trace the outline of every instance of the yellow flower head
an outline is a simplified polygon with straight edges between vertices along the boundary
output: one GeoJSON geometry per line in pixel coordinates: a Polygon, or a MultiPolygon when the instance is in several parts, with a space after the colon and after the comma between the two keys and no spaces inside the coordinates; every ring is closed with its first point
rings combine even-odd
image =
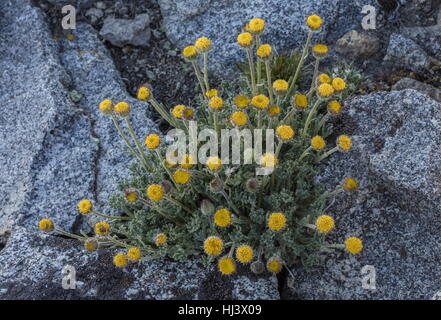
{"type": "Polygon", "coordinates": [[[184,48],[182,52],[183,57],[187,60],[193,60],[195,59],[197,54],[197,50],[195,46],[188,46],[184,48]]]}
{"type": "Polygon", "coordinates": [[[41,219],[38,224],[38,228],[42,231],[49,232],[53,230],[54,229],[54,225],[51,219],[45,218],[46,219],[41,219]]]}
{"type": "Polygon", "coordinates": [[[119,253],[115,255],[113,261],[115,266],[118,267],[124,267],[126,266],[128,262],[127,257],[126,255],[122,253],[119,253]]]}
{"type": "Polygon", "coordinates": [[[331,113],[333,115],[337,115],[341,113],[341,106],[340,102],[336,100],[333,100],[329,102],[327,108],[329,113],[331,113]]]}
{"type": "Polygon", "coordinates": [[[251,101],[251,105],[258,109],[262,109],[260,110],[266,109],[269,104],[270,101],[268,97],[262,94],[261,94],[254,96],[251,101]]]}
{"type": "Polygon", "coordinates": [[[66,36],[66,39],[70,41],[73,41],[75,37],[74,34],[70,33],[69,32],[66,36]]]}
{"type": "Polygon", "coordinates": [[[261,156],[260,162],[261,166],[266,167],[274,167],[277,165],[278,161],[277,157],[274,154],[270,153],[266,153],[261,156]]]}
{"type": "Polygon", "coordinates": [[[202,37],[198,39],[197,39],[195,43],[195,46],[197,50],[201,52],[205,52],[209,51],[212,47],[212,41],[206,37],[202,37]]]}
{"type": "Polygon", "coordinates": [[[249,31],[254,34],[261,34],[264,30],[265,26],[265,22],[263,19],[257,18],[252,18],[247,25],[248,27],[248,31],[249,31]]]}
{"type": "Polygon", "coordinates": [[[322,83],[329,83],[327,84],[331,83],[331,78],[329,77],[330,76],[324,73],[321,73],[318,77],[318,79],[317,77],[319,83],[321,84],[322,83]]]}
{"type": "Polygon", "coordinates": [[[332,80],[332,85],[335,91],[339,92],[340,91],[344,90],[346,88],[346,84],[344,80],[341,78],[337,77],[332,80]]]}
{"type": "Polygon", "coordinates": [[[94,230],[97,235],[106,235],[108,234],[110,230],[110,226],[107,222],[103,221],[99,221],[101,222],[97,222],[94,227],[94,230]]]}
{"type": "Polygon", "coordinates": [[[99,105],[99,108],[102,113],[106,115],[111,114],[113,111],[113,104],[111,100],[110,99],[106,99],[102,101],[101,101],[99,105]]]}
{"type": "Polygon", "coordinates": [[[125,198],[127,202],[132,203],[137,201],[138,199],[138,193],[136,189],[130,188],[124,191],[125,198]]]}
{"type": "Polygon", "coordinates": [[[343,189],[347,192],[353,192],[358,189],[358,185],[357,181],[353,178],[349,177],[344,179],[342,185],[343,189]]]}
{"type": "Polygon", "coordinates": [[[240,46],[244,48],[246,48],[252,45],[253,43],[253,36],[248,32],[244,32],[240,34],[239,34],[237,38],[237,41],[240,46]]]}
{"type": "Polygon", "coordinates": [[[206,254],[210,255],[214,255],[214,256],[218,255],[222,252],[223,248],[223,242],[219,237],[215,236],[209,236],[204,242],[204,250],[206,254]]]}
{"type": "Polygon", "coordinates": [[[280,94],[284,94],[288,89],[288,82],[282,79],[278,79],[273,82],[273,88],[276,93],[280,94]]]}
{"type": "Polygon", "coordinates": [[[188,154],[184,154],[181,159],[180,165],[182,168],[189,169],[193,168],[193,167],[196,162],[193,157],[192,155],[188,154]]]}
{"type": "Polygon", "coordinates": [[[209,157],[206,162],[206,166],[207,166],[209,170],[215,172],[221,169],[222,165],[221,159],[220,158],[215,156],[216,157],[209,157]]]}
{"type": "Polygon", "coordinates": [[[98,242],[94,239],[86,239],[84,243],[84,247],[86,251],[91,252],[95,251],[98,247],[98,242]]]}
{"type": "Polygon", "coordinates": [[[218,90],[216,89],[211,89],[207,91],[206,91],[205,95],[207,96],[205,97],[211,98],[217,96],[218,96],[218,90]]]}
{"type": "Polygon", "coordinates": [[[133,248],[128,249],[127,253],[127,257],[132,261],[136,261],[140,259],[141,255],[141,252],[139,248],[131,247],[133,248]]]}
{"type": "Polygon", "coordinates": [[[127,116],[130,112],[130,107],[128,103],[123,101],[118,103],[114,106],[114,110],[119,116],[123,117],[127,116]]]}
{"type": "Polygon", "coordinates": [[[138,99],[143,101],[147,101],[149,100],[151,96],[151,92],[149,88],[144,86],[143,86],[138,89],[137,97],[138,99]]]}
{"type": "Polygon", "coordinates": [[[259,46],[256,53],[258,57],[262,59],[266,59],[270,57],[272,53],[272,47],[268,44],[263,44],[259,46]]]}
{"type": "Polygon", "coordinates": [[[293,104],[297,109],[302,111],[306,109],[308,106],[308,99],[306,95],[300,94],[295,94],[293,98],[293,104]]]}
{"type": "Polygon", "coordinates": [[[315,15],[312,15],[308,16],[306,22],[308,26],[311,30],[318,30],[321,26],[323,22],[323,21],[320,16],[313,14],[315,15]]]}
{"type": "Polygon", "coordinates": [[[176,105],[172,110],[172,114],[175,118],[182,119],[183,115],[183,112],[186,107],[183,105],[176,105]]]}
{"type": "Polygon", "coordinates": [[[355,254],[360,253],[363,247],[362,241],[359,238],[355,237],[348,237],[345,242],[345,246],[346,250],[350,252],[351,254],[355,254]]]}
{"type": "Polygon", "coordinates": [[[327,45],[323,44],[315,44],[312,49],[313,53],[316,58],[322,58],[326,56],[327,55],[329,50],[327,45]]]}
{"type": "Polygon", "coordinates": [[[271,106],[269,106],[267,110],[269,116],[271,117],[275,117],[279,115],[281,110],[280,111],[280,107],[273,105],[271,106]]]}
{"type": "Polygon", "coordinates": [[[240,245],[236,250],[236,259],[240,262],[245,264],[251,262],[254,256],[254,254],[253,250],[250,246],[246,245],[240,245]]]}
{"type": "Polygon", "coordinates": [[[239,108],[245,108],[249,105],[250,101],[246,96],[242,95],[239,95],[234,98],[234,104],[239,108]]]}
{"type": "Polygon", "coordinates": [[[192,120],[194,115],[194,109],[190,107],[185,107],[182,113],[182,117],[186,120],[192,120]]]}
{"type": "Polygon", "coordinates": [[[326,146],[325,140],[320,136],[314,136],[311,140],[311,145],[312,149],[319,151],[320,150],[324,149],[326,146]]]}
{"type": "Polygon", "coordinates": [[[224,107],[224,103],[223,99],[217,96],[214,96],[216,97],[212,97],[209,101],[209,104],[211,108],[213,111],[217,111],[224,107]]]}
{"type": "Polygon", "coordinates": [[[225,208],[224,208],[217,210],[214,215],[214,222],[217,226],[222,227],[226,227],[230,225],[231,223],[231,214],[229,210],[225,208]]]}
{"type": "Polygon", "coordinates": [[[156,134],[149,134],[145,139],[145,144],[148,149],[153,150],[159,147],[161,140],[160,142],[160,137],[156,134]]]}
{"type": "Polygon", "coordinates": [[[164,190],[162,186],[157,184],[152,184],[154,185],[150,185],[147,189],[147,197],[152,201],[153,201],[157,202],[161,200],[164,194],[164,190]]]}
{"type": "Polygon", "coordinates": [[[283,213],[279,212],[275,212],[277,213],[271,213],[268,218],[268,227],[272,230],[274,231],[278,231],[282,229],[286,226],[286,221],[287,221],[286,217],[283,213]]]}
{"type": "Polygon", "coordinates": [[[281,125],[276,128],[276,133],[278,137],[282,140],[286,141],[292,139],[294,136],[295,132],[293,128],[291,126],[287,125],[281,125]]]}
{"type": "Polygon", "coordinates": [[[277,273],[281,271],[282,267],[282,262],[280,258],[278,257],[273,257],[267,260],[267,270],[273,273],[277,273]]]}
{"type": "Polygon", "coordinates": [[[333,93],[334,95],[334,87],[327,83],[322,83],[324,84],[319,85],[318,90],[318,95],[325,98],[330,97],[333,93]]]}
{"type": "Polygon", "coordinates": [[[245,112],[240,111],[236,111],[231,115],[230,119],[233,125],[238,126],[243,126],[247,124],[248,120],[248,118],[245,112]]]}
{"type": "Polygon", "coordinates": [[[179,169],[175,171],[173,175],[173,178],[176,183],[185,185],[186,184],[189,182],[191,176],[189,172],[185,170],[181,170],[179,169]]]}
{"type": "Polygon", "coordinates": [[[331,231],[334,227],[335,223],[334,224],[334,220],[331,216],[327,215],[322,215],[317,218],[316,223],[317,230],[321,233],[327,233],[331,231]]]}
{"type": "Polygon", "coordinates": [[[167,238],[166,234],[162,233],[157,234],[154,238],[154,241],[157,246],[160,246],[166,244],[167,240],[167,238]]]}
{"type": "Polygon", "coordinates": [[[350,150],[352,146],[352,142],[350,137],[345,135],[342,135],[337,138],[337,145],[341,151],[346,151],[350,150]]]}
{"type": "Polygon", "coordinates": [[[218,268],[221,273],[225,275],[230,275],[235,272],[236,268],[236,267],[235,263],[233,259],[227,256],[223,257],[218,260],[218,268]]]}
{"type": "Polygon", "coordinates": [[[84,199],[79,202],[77,206],[79,212],[85,215],[90,213],[92,209],[93,206],[91,201],[86,199],[84,199]]]}

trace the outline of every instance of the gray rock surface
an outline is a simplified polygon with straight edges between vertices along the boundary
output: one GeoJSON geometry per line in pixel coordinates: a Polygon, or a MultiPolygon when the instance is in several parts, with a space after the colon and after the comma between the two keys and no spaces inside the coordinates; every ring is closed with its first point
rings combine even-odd
{"type": "Polygon", "coordinates": [[[392,90],[398,90],[413,89],[418,91],[426,95],[439,102],[441,102],[441,89],[436,88],[428,84],[409,78],[404,78],[402,79],[401,79],[396,83],[392,86],[392,90]]]}
{"type": "Polygon", "coordinates": [[[322,41],[326,43],[331,43],[360,24],[362,18],[361,9],[364,5],[372,4],[376,1],[349,1],[339,0],[335,1],[317,0],[302,2],[294,0],[282,1],[277,0],[263,1],[227,0],[215,0],[205,1],[203,6],[200,0],[159,0],[168,38],[181,49],[188,45],[193,44],[196,39],[202,36],[209,37],[213,42],[214,50],[210,52],[210,66],[215,70],[225,72],[225,66],[232,66],[226,71],[230,71],[236,62],[245,59],[245,54],[236,43],[236,37],[241,31],[244,24],[252,18],[257,17],[265,19],[266,25],[263,41],[272,45],[279,51],[288,50],[304,44],[308,29],[305,23],[306,17],[311,14],[319,14],[325,21],[321,31],[315,35],[314,41],[322,41]]]}
{"type": "Polygon", "coordinates": [[[360,32],[353,30],[346,34],[336,42],[336,51],[343,55],[348,55],[354,58],[361,59],[365,59],[371,56],[377,52],[380,48],[380,42],[378,38],[374,34],[370,34],[366,32],[360,32]]]}
{"type": "Polygon", "coordinates": [[[139,263],[134,263],[123,269],[115,267],[112,262],[116,250],[100,249],[93,253],[86,253],[78,242],[31,231],[18,226],[12,234],[6,246],[0,253],[0,299],[164,299],[279,299],[275,276],[257,277],[242,274],[232,278],[222,276],[212,268],[208,271],[194,260],[182,264],[164,260],[155,260],[139,263]],[[76,289],[63,289],[62,281],[67,272],[62,270],[67,266],[75,266],[76,289]]]}
{"type": "Polygon", "coordinates": [[[112,17],[107,17],[104,21],[103,25],[100,31],[100,35],[114,45],[120,47],[122,47],[128,44],[143,47],[148,47],[148,43],[151,37],[151,33],[149,25],[150,21],[150,16],[146,13],[137,15],[134,19],[119,19],[112,17]]]}
{"type": "Polygon", "coordinates": [[[351,176],[359,180],[360,190],[351,195],[345,194],[337,196],[327,213],[336,219],[336,228],[329,236],[329,243],[343,243],[347,236],[358,236],[363,240],[364,248],[361,254],[352,256],[342,251],[324,254],[324,267],[308,271],[300,269],[295,270],[294,289],[289,291],[293,297],[300,299],[431,299],[441,288],[441,270],[438,265],[438,258],[441,252],[441,236],[440,205],[441,185],[440,166],[441,162],[439,150],[441,123],[440,104],[415,90],[404,90],[380,93],[357,97],[345,105],[345,109],[338,134],[347,133],[353,137],[354,147],[350,152],[333,155],[323,166],[322,181],[332,190],[345,177],[351,176]],[[367,265],[374,266],[376,271],[376,289],[362,289],[362,268],[367,265]]]}

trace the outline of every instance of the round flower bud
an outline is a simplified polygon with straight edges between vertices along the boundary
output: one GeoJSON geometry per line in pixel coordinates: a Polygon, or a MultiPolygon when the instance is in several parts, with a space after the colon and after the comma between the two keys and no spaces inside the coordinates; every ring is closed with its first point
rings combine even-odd
{"type": "Polygon", "coordinates": [[[134,248],[129,248],[127,252],[127,257],[132,261],[138,261],[141,257],[141,252],[139,248],[138,248],[132,247],[134,248]]]}
{"type": "Polygon", "coordinates": [[[246,181],[246,189],[250,192],[258,192],[259,190],[259,184],[258,180],[254,178],[251,178],[246,181]]]}
{"type": "Polygon", "coordinates": [[[328,112],[333,115],[337,115],[341,113],[341,106],[340,102],[336,100],[333,100],[329,102],[327,108],[328,112]]]}
{"type": "Polygon", "coordinates": [[[138,199],[138,192],[137,190],[133,188],[129,188],[124,191],[125,198],[127,202],[132,203],[137,201],[138,199]]]}
{"type": "Polygon", "coordinates": [[[157,202],[161,200],[164,194],[164,190],[162,186],[157,184],[153,184],[148,187],[146,193],[148,198],[152,201],[153,201],[157,202]]]}
{"type": "Polygon", "coordinates": [[[189,169],[193,168],[196,163],[192,155],[188,154],[184,154],[181,159],[180,164],[181,167],[185,169],[189,169]]]}
{"type": "Polygon", "coordinates": [[[260,165],[264,167],[274,167],[278,164],[278,160],[276,156],[274,154],[270,153],[265,153],[267,154],[263,154],[260,160],[260,165]]]}
{"type": "Polygon", "coordinates": [[[239,95],[234,98],[234,105],[241,109],[245,108],[249,105],[250,101],[246,96],[242,95],[239,95]]]}
{"type": "Polygon", "coordinates": [[[114,106],[114,112],[118,115],[122,117],[125,117],[129,115],[130,111],[130,107],[128,103],[123,101],[118,103],[114,106]]]}
{"type": "Polygon", "coordinates": [[[201,201],[201,205],[200,208],[202,213],[206,215],[210,215],[214,213],[215,208],[213,204],[210,200],[206,199],[204,199],[201,201]]]}
{"type": "Polygon", "coordinates": [[[218,262],[218,268],[221,273],[225,275],[230,275],[235,272],[236,268],[236,267],[235,263],[233,259],[227,256],[220,258],[218,262]]]}
{"type": "Polygon", "coordinates": [[[85,199],[83,200],[82,200],[78,203],[77,208],[80,213],[85,215],[89,214],[92,210],[93,206],[91,201],[86,199],[85,199]]]}
{"type": "Polygon", "coordinates": [[[323,73],[321,74],[317,77],[318,83],[318,84],[327,83],[331,83],[331,79],[327,74],[323,73]]]}
{"type": "Polygon", "coordinates": [[[98,242],[94,239],[90,238],[90,239],[85,240],[84,245],[85,250],[89,252],[91,252],[95,251],[98,247],[98,242]]]}
{"type": "Polygon", "coordinates": [[[218,90],[216,89],[211,89],[209,90],[205,93],[206,97],[211,98],[217,96],[218,96],[218,90]]]}
{"type": "Polygon", "coordinates": [[[113,261],[115,266],[120,267],[125,267],[127,265],[128,261],[126,255],[122,253],[119,253],[115,255],[113,261]]]}
{"type": "Polygon", "coordinates": [[[311,146],[313,150],[319,151],[325,148],[326,147],[326,143],[324,139],[320,136],[314,136],[311,140],[311,146]]]}
{"type": "Polygon", "coordinates": [[[352,254],[357,254],[362,251],[363,246],[362,242],[359,238],[355,237],[349,237],[351,238],[347,238],[345,242],[345,246],[346,250],[352,254]]]}
{"type": "Polygon", "coordinates": [[[238,127],[246,125],[248,121],[248,117],[247,117],[246,113],[245,113],[241,111],[236,111],[230,116],[230,120],[233,126],[238,126],[238,127]]]}
{"type": "Polygon", "coordinates": [[[270,101],[268,97],[262,94],[260,94],[255,96],[254,96],[251,101],[251,105],[258,109],[262,110],[267,108],[269,104],[270,101]]]}
{"type": "Polygon", "coordinates": [[[351,149],[352,145],[352,141],[350,137],[345,135],[342,135],[337,138],[337,146],[339,147],[340,151],[347,151],[351,149]]]}
{"type": "Polygon", "coordinates": [[[46,232],[50,232],[53,231],[54,227],[54,225],[51,219],[46,218],[41,220],[40,220],[38,224],[38,228],[42,231],[46,232]]]}
{"type": "Polygon", "coordinates": [[[102,113],[106,115],[108,115],[112,113],[113,111],[113,104],[111,100],[110,99],[106,99],[102,101],[101,101],[99,105],[99,108],[102,113]]]}
{"type": "Polygon", "coordinates": [[[295,133],[294,129],[291,126],[287,125],[281,125],[276,128],[276,133],[280,140],[286,141],[290,140],[294,137],[295,133]]]}
{"type": "Polygon", "coordinates": [[[183,112],[186,107],[183,105],[176,105],[172,110],[172,114],[175,118],[180,119],[182,119],[183,115],[183,112]]]}
{"type": "Polygon", "coordinates": [[[222,162],[220,158],[218,157],[209,157],[206,162],[206,165],[209,170],[213,172],[216,172],[220,170],[222,166],[222,162]]]}
{"type": "Polygon", "coordinates": [[[218,178],[216,178],[211,181],[210,180],[209,187],[210,191],[214,193],[218,193],[222,191],[224,187],[224,184],[222,180],[218,178]]]}
{"type": "Polygon", "coordinates": [[[239,34],[237,38],[237,41],[240,46],[244,48],[246,48],[250,47],[253,43],[253,36],[248,32],[244,32],[240,34],[239,34]]]}
{"type": "Polygon", "coordinates": [[[183,57],[187,60],[190,61],[195,59],[197,55],[197,50],[195,46],[188,46],[184,48],[182,52],[183,57]]]}
{"type": "Polygon", "coordinates": [[[94,230],[97,235],[101,235],[103,236],[108,234],[110,230],[110,226],[107,222],[103,221],[99,221],[101,222],[97,222],[94,227],[94,230]]]}
{"type": "Polygon", "coordinates": [[[288,89],[289,85],[288,82],[282,79],[278,79],[280,80],[275,80],[272,85],[274,90],[276,94],[280,94],[282,95],[286,93],[288,89]]]}
{"type": "Polygon", "coordinates": [[[216,211],[213,218],[214,220],[215,225],[219,227],[228,227],[231,223],[231,214],[229,210],[225,208],[223,208],[216,211]]]}
{"type": "Polygon", "coordinates": [[[318,90],[317,92],[319,96],[323,98],[327,98],[334,94],[334,88],[330,84],[324,83],[320,85],[319,84],[318,90]]]}
{"type": "Polygon", "coordinates": [[[313,54],[317,59],[321,59],[325,57],[327,55],[329,50],[327,45],[323,44],[317,44],[312,47],[313,54]]]}
{"type": "Polygon", "coordinates": [[[262,44],[257,48],[257,52],[256,53],[259,58],[263,59],[267,59],[271,57],[272,51],[272,47],[268,44],[262,44]]]}
{"type": "Polygon", "coordinates": [[[167,238],[166,234],[162,233],[158,233],[160,234],[155,235],[154,240],[154,244],[155,242],[156,246],[161,246],[165,244],[166,244],[167,240],[167,238]]]}
{"type": "Polygon", "coordinates": [[[155,134],[149,134],[145,139],[145,145],[148,149],[153,150],[159,147],[161,141],[159,135],[155,134]]]}
{"type": "Polygon", "coordinates": [[[308,106],[308,99],[306,95],[300,94],[295,94],[293,98],[293,105],[296,109],[300,111],[304,111],[308,106]]]}
{"type": "Polygon", "coordinates": [[[219,237],[215,236],[209,236],[204,242],[204,250],[206,254],[215,256],[220,254],[222,252],[223,248],[223,242],[219,237]]]}
{"type": "Polygon", "coordinates": [[[265,26],[265,22],[263,19],[257,18],[252,18],[247,25],[247,30],[256,35],[263,33],[265,26]]]}
{"type": "Polygon", "coordinates": [[[252,248],[250,246],[246,245],[242,245],[236,248],[236,259],[240,262],[244,264],[251,262],[254,256],[254,252],[252,248]]]}
{"type": "Polygon", "coordinates": [[[331,216],[327,215],[322,215],[318,217],[316,221],[316,226],[317,230],[321,233],[327,233],[331,231],[334,227],[335,223],[334,224],[334,220],[331,216]]]}
{"type": "Polygon", "coordinates": [[[321,26],[323,22],[323,21],[320,16],[313,14],[315,15],[312,15],[308,16],[306,22],[308,26],[311,30],[318,30],[321,26]]]}
{"type": "Polygon", "coordinates": [[[197,39],[195,43],[195,46],[197,50],[201,52],[205,52],[209,51],[212,47],[212,41],[206,37],[202,37],[198,39],[197,39]]]}
{"type": "Polygon", "coordinates": [[[282,262],[280,258],[276,256],[269,259],[268,258],[267,265],[267,270],[273,273],[278,273],[281,271],[282,267],[282,262]]]}
{"type": "Polygon", "coordinates": [[[210,108],[214,111],[217,111],[223,108],[224,106],[224,102],[222,98],[215,96],[217,97],[213,97],[209,100],[209,104],[210,108]]]}
{"type": "Polygon", "coordinates": [[[285,228],[287,220],[285,215],[284,214],[280,212],[275,212],[277,213],[272,213],[268,216],[268,220],[267,223],[269,228],[273,231],[279,231],[285,228]]]}
{"type": "Polygon", "coordinates": [[[332,86],[336,92],[339,92],[345,89],[346,88],[346,84],[344,80],[341,78],[337,77],[332,80],[332,86]]]}
{"type": "Polygon", "coordinates": [[[144,101],[148,101],[149,100],[151,96],[151,92],[149,88],[146,86],[141,86],[138,90],[137,94],[137,98],[140,100],[144,101]]]}
{"type": "Polygon", "coordinates": [[[355,179],[348,177],[350,178],[345,178],[342,183],[342,186],[345,191],[350,193],[356,191],[358,188],[358,183],[355,179]]]}
{"type": "Polygon", "coordinates": [[[275,117],[279,115],[281,111],[280,108],[280,107],[273,105],[268,107],[267,112],[270,117],[275,117]]]}
{"type": "Polygon", "coordinates": [[[184,185],[188,183],[190,179],[191,176],[189,172],[185,170],[184,170],[179,169],[175,171],[173,175],[173,178],[176,183],[184,185]]]}
{"type": "Polygon", "coordinates": [[[265,269],[265,265],[259,260],[258,261],[254,261],[250,266],[251,271],[255,274],[258,275],[263,273],[265,269]]]}

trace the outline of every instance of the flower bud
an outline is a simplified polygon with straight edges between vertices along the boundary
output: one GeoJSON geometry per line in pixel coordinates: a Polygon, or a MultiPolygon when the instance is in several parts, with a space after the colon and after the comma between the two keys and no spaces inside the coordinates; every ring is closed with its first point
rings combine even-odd
{"type": "Polygon", "coordinates": [[[264,272],[265,271],[265,267],[263,263],[259,260],[258,261],[254,261],[250,266],[251,271],[255,274],[260,274],[264,272]]]}
{"type": "Polygon", "coordinates": [[[256,178],[251,178],[246,181],[246,187],[249,192],[258,192],[259,190],[259,183],[256,178]]]}
{"type": "Polygon", "coordinates": [[[212,215],[215,209],[215,208],[212,202],[207,199],[203,199],[201,202],[201,206],[200,207],[203,214],[208,215],[212,215]]]}
{"type": "Polygon", "coordinates": [[[222,191],[224,187],[224,184],[222,180],[218,178],[215,178],[209,183],[209,187],[212,192],[214,193],[218,193],[222,191]]]}

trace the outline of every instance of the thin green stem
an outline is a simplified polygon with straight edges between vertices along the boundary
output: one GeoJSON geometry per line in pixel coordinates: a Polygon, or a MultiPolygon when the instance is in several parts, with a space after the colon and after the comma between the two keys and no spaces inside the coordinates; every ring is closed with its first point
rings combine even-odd
{"type": "Polygon", "coordinates": [[[331,155],[339,150],[338,146],[336,146],[325,153],[316,160],[316,164],[317,163],[331,155]]]}
{"type": "Polygon", "coordinates": [[[328,119],[329,117],[329,113],[326,113],[321,119],[317,126],[315,130],[315,135],[317,135],[328,119]]]}
{"type": "Polygon", "coordinates": [[[178,128],[180,127],[178,123],[174,120],[160,103],[153,98],[152,97],[149,101],[158,113],[172,126],[178,128]]]}
{"type": "Polygon", "coordinates": [[[82,241],[86,240],[86,238],[81,236],[70,233],[59,229],[54,229],[53,232],[55,232],[61,235],[65,236],[82,241]]]}
{"type": "Polygon", "coordinates": [[[143,161],[141,157],[136,151],[133,145],[130,143],[119,124],[115,116],[113,114],[112,116],[112,120],[114,124],[117,129],[118,133],[132,152],[137,158],[142,164],[143,162],[143,161]]]}
{"type": "Polygon", "coordinates": [[[210,90],[210,88],[208,78],[208,52],[205,51],[203,54],[204,64],[204,69],[203,71],[204,75],[204,79],[206,91],[210,90]]]}
{"type": "Polygon", "coordinates": [[[305,122],[305,124],[302,133],[302,138],[305,138],[307,131],[309,127],[311,121],[314,115],[315,114],[318,107],[322,101],[321,99],[318,99],[314,105],[311,109],[305,122]]]}
{"type": "Polygon", "coordinates": [[[155,210],[162,216],[166,219],[170,221],[179,225],[183,225],[184,224],[179,221],[178,221],[163,211],[157,206],[152,206],[151,208],[155,210]]]}
{"type": "Polygon", "coordinates": [[[176,205],[180,207],[186,211],[191,214],[193,211],[189,208],[179,201],[168,196],[163,197],[176,205]]]}
{"type": "Polygon", "coordinates": [[[160,163],[167,173],[169,177],[174,184],[177,190],[180,191],[180,189],[178,185],[174,179],[172,174],[170,170],[167,167],[164,162],[164,161],[161,156],[158,150],[159,149],[155,149],[156,154],[160,163]]]}
{"type": "Polygon", "coordinates": [[[265,61],[265,66],[267,78],[267,83],[270,100],[271,105],[275,104],[274,103],[274,96],[272,86],[271,73],[269,60],[267,58],[265,61]]]}
{"type": "Polygon", "coordinates": [[[200,86],[202,93],[203,96],[208,100],[207,96],[206,95],[207,90],[206,89],[204,85],[203,78],[201,74],[198,66],[197,65],[196,60],[193,60],[192,63],[194,70],[200,86]]]}
{"type": "Polygon", "coordinates": [[[147,158],[139,141],[134,131],[130,121],[127,116],[125,119],[130,136],[131,135],[140,154],[141,159],[143,160],[142,162],[148,171],[152,171],[153,169],[148,163],[148,162],[147,158]]]}
{"type": "Polygon", "coordinates": [[[251,89],[253,96],[257,94],[257,90],[256,83],[255,75],[254,62],[252,52],[252,47],[250,47],[246,49],[249,66],[250,70],[251,84],[251,89]]]}
{"type": "MultiPolygon", "coordinates": [[[[259,87],[261,79],[261,71],[262,73],[261,66],[261,59],[257,58],[257,92],[259,92],[259,87]]],[[[256,51],[259,48],[260,44],[260,36],[258,35],[256,35],[256,51]]]]}
{"type": "Polygon", "coordinates": [[[308,155],[312,148],[310,145],[301,155],[298,159],[297,162],[299,162],[308,155]]]}
{"type": "Polygon", "coordinates": [[[311,86],[309,91],[307,95],[308,99],[309,99],[316,85],[316,80],[318,73],[319,66],[320,60],[321,59],[316,58],[314,68],[313,77],[311,82],[311,86]]]}
{"type": "Polygon", "coordinates": [[[108,219],[119,220],[131,220],[133,219],[129,217],[113,216],[105,215],[100,213],[94,212],[92,212],[93,215],[101,217],[108,219]]]}
{"type": "Polygon", "coordinates": [[[225,198],[227,202],[235,212],[235,213],[239,215],[244,215],[241,212],[235,205],[232,201],[230,197],[228,195],[225,190],[221,190],[223,191],[221,192],[224,197],[225,198]]]}

